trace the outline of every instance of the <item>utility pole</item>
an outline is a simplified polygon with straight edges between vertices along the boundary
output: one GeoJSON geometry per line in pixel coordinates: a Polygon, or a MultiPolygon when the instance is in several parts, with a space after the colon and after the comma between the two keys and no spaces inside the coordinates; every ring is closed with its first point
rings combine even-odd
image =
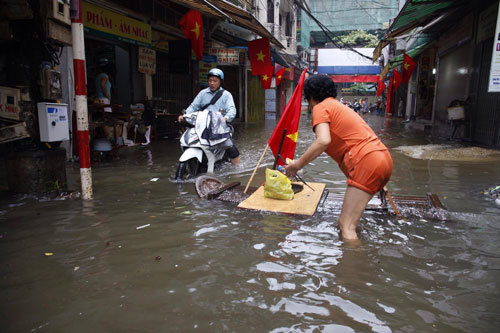
{"type": "Polygon", "coordinates": [[[92,178],[90,158],[88,114],[86,80],[85,55],[83,25],[82,0],[72,0],[71,7],[71,22],[73,59],[74,71],[76,109],[77,113],[77,122],[78,144],[80,168],[81,188],[82,200],[93,200],[92,178]]]}

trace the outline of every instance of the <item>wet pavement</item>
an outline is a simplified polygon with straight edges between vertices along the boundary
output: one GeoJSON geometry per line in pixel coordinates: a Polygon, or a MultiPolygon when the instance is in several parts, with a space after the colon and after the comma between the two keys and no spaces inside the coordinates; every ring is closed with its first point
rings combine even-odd
{"type": "MultiPolygon", "coordinates": [[[[367,120],[391,151],[394,162],[394,172],[388,187],[394,194],[409,195],[436,193],[447,208],[446,219],[415,214],[399,217],[390,213],[367,213],[362,217],[361,247],[349,248],[339,240],[336,224],[341,205],[322,207],[314,217],[287,216],[238,209],[231,203],[199,200],[192,182],[172,183],[180,150],[176,141],[160,140],[151,145],[123,148],[119,160],[104,160],[92,166],[95,200],[86,203],[78,199],[52,200],[27,196],[1,196],[0,201],[0,238],[1,268],[0,324],[3,331],[78,332],[98,331],[303,332],[458,332],[493,332],[500,327],[500,205],[482,191],[500,183],[500,157],[470,160],[414,158],[411,151],[420,145],[450,143],[432,141],[424,133],[409,129],[399,121],[368,115],[367,120]]],[[[242,155],[240,167],[223,166],[215,175],[227,183],[238,181],[245,185],[274,127],[274,122],[236,126],[235,140],[242,155]]],[[[333,161],[323,154],[303,171],[305,181],[324,182],[331,193],[342,193],[345,188],[345,178],[333,161]]],[[[313,138],[306,116],[302,116],[297,152],[302,153],[313,138]]],[[[78,165],[68,167],[69,186],[78,190],[78,165]]],[[[263,183],[264,173],[262,167],[255,179],[255,184],[263,183]]],[[[273,160],[269,152],[263,164],[269,166],[273,160]]]]}

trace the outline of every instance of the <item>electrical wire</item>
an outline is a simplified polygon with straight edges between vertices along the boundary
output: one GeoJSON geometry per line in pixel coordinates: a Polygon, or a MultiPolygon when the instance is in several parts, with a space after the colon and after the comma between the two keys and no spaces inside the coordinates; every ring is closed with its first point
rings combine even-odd
{"type": "Polygon", "coordinates": [[[358,1],[359,0],[354,0],[357,5],[363,10],[364,10],[367,15],[376,23],[379,24],[378,20],[371,15],[367,9],[366,9],[362,6],[361,5],[358,1]]]}

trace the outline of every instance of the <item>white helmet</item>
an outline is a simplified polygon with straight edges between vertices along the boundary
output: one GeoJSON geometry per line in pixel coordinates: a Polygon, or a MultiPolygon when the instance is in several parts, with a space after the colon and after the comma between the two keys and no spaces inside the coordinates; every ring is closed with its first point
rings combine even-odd
{"type": "Polygon", "coordinates": [[[224,75],[223,71],[217,68],[212,68],[208,73],[208,77],[213,76],[220,78],[221,82],[224,80],[224,75]]]}

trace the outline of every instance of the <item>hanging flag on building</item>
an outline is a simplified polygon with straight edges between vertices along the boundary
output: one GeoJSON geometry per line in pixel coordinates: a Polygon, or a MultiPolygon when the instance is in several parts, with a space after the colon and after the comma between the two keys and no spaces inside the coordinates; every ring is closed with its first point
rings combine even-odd
{"type": "Polygon", "coordinates": [[[276,87],[278,87],[283,77],[284,73],[286,69],[284,66],[282,69],[281,68],[278,72],[277,71],[275,75],[276,83],[276,87]]]}
{"type": "Polygon", "coordinates": [[[417,62],[411,58],[411,57],[406,54],[404,54],[403,59],[403,67],[402,78],[403,82],[407,82],[410,80],[412,73],[415,68],[417,64],[417,62]]]}
{"type": "Polygon", "coordinates": [[[393,89],[396,90],[402,82],[402,77],[400,73],[394,68],[393,71],[393,89]]]}
{"type": "MultiPolygon", "coordinates": [[[[284,129],[287,130],[285,139],[284,139],[282,148],[280,152],[281,157],[286,161],[286,158],[293,159],[298,135],[298,128],[301,110],[302,93],[307,67],[303,72],[289,102],[286,106],[284,111],[268,143],[275,157],[277,155],[281,139],[284,129]]],[[[283,165],[284,163],[280,160],[278,160],[278,165],[283,165]]]]}
{"type": "Polygon", "coordinates": [[[191,9],[180,19],[178,23],[181,27],[186,39],[190,39],[192,49],[195,53],[199,61],[203,58],[203,25],[201,13],[195,10],[191,9]]]}
{"type": "Polygon", "coordinates": [[[383,80],[379,78],[379,79],[377,83],[377,96],[380,96],[383,92],[385,90],[386,86],[383,81],[383,80]]]}
{"type": "Polygon", "coordinates": [[[275,67],[271,66],[269,67],[268,67],[267,71],[265,74],[261,75],[261,83],[262,89],[269,89],[271,88],[272,78],[274,72],[274,68],[275,67]]]}
{"type": "Polygon", "coordinates": [[[272,66],[271,60],[269,38],[261,38],[248,42],[248,49],[250,62],[252,71],[252,75],[256,75],[267,74],[268,68],[272,66]]]}

